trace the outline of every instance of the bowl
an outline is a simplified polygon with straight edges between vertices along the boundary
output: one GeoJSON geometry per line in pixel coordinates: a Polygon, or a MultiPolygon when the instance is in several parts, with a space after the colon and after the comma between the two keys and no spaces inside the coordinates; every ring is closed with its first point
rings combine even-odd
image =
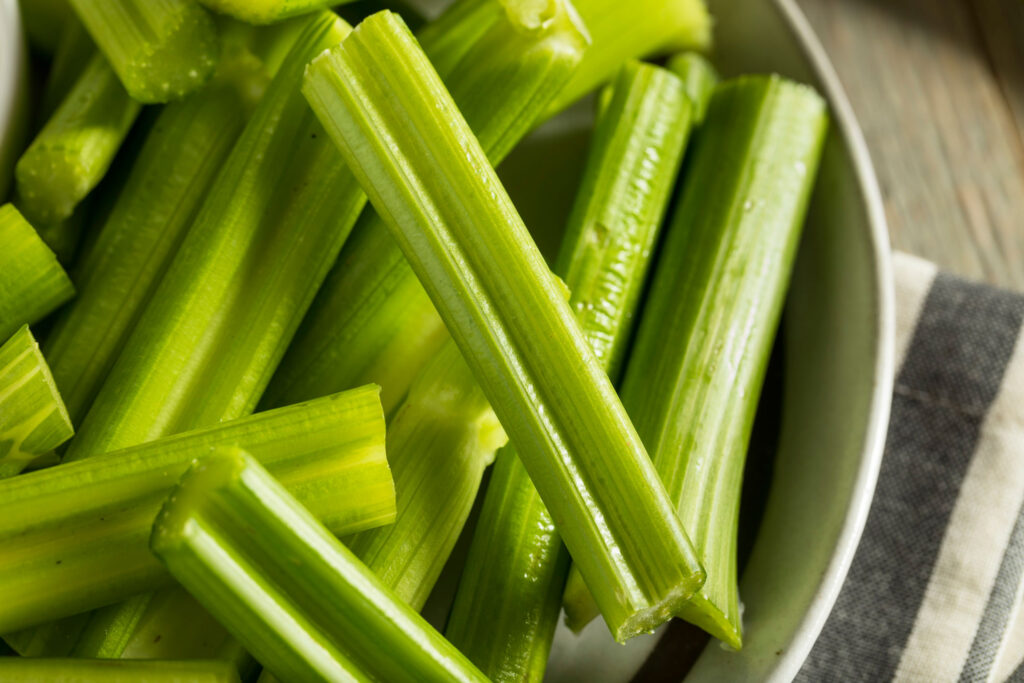
{"type": "Polygon", "coordinates": [[[7,196],[12,176],[13,166],[25,140],[28,123],[28,98],[26,90],[28,65],[25,45],[20,27],[20,14],[17,0],[0,0],[0,201],[7,196]]]}

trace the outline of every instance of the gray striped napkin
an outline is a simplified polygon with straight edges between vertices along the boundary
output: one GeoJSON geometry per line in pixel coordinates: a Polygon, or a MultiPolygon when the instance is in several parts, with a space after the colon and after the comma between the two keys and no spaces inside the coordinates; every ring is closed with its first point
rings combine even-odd
{"type": "Polygon", "coordinates": [[[894,255],[897,308],[896,377],[889,434],[874,501],[847,580],[798,681],[1024,681],[1024,615],[1022,609],[1024,566],[1024,345],[1019,335],[1024,313],[1024,297],[937,272],[932,264],[904,254],[894,255]]]}

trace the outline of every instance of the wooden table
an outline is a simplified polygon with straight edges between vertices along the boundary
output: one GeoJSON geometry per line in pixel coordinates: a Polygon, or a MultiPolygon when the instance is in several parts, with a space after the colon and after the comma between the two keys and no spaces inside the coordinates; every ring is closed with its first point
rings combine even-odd
{"type": "Polygon", "coordinates": [[[948,270],[976,279],[1024,290],[1024,0],[798,0],[830,55],[861,123],[880,180],[894,248],[927,257],[948,270]]]}

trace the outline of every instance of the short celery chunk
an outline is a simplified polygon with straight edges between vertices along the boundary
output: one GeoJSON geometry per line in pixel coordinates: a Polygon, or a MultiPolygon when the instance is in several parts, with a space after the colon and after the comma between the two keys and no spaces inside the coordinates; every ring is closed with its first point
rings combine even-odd
{"type": "Polygon", "coordinates": [[[575,321],[562,287],[549,271],[485,155],[431,65],[399,17],[383,11],[364,20],[342,44],[315,59],[307,70],[303,92],[396,238],[441,315],[536,484],[573,556],[577,559],[616,639],[623,640],[661,624],[699,588],[705,578],[692,546],[622,405],[575,321]]]}
{"type": "MultiPolygon", "coordinates": [[[[376,387],[365,387],[300,405],[283,408],[113,452],[0,481],[0,632],[4,633],[111,603],[169,582],[165,572],[148,551],[146,541],[153,520],[169,490],[194,459],[222,446],[244,446],[280,477],[283,484],[335,533],[349,533],[393,521],[395,513],[394,487],[384,453],[384,422],[376,387]]],[[[23,636],[16,642],[30,642],[23,636]]]]}
{"type": "Polygon", "coordinates": [[[174,577],[202,603],[274,674],[285,681],[354,680],[403,682],[487,681],[483,675],[410,607],[400,600],[252,457],[236,448],[202,459],[188,471],[166,501],[153,526],[149,545],[174,577]]]}
{"type": "Polygon", "coordinates": [[[177,660],[171,661],[143,660],[18,658],[0,658],[0,679],[8,683],[38,683],[42,681],[73,683],[179,683],[186,680],[190,683],[240,683],[238,671],[230,662],[215,660],[177,660]]]}
{"type": "Polygon", "coordinates": [[[34,461],[50,452],[72,437],[74,432],[72,424],[50,372],[37,344],[28,327],[24,326],[0,347],[0,479],[17,474],[34,461]]]}
{"type": "Polygon", "coordinates": [[[284,0],[199,0],[199,2],[214,11],[232,16],[243,21],[254,24],[269,24],[284,20],[290,17],[315,11],[333,5],[345,4],[354,0],[284,0]]]}

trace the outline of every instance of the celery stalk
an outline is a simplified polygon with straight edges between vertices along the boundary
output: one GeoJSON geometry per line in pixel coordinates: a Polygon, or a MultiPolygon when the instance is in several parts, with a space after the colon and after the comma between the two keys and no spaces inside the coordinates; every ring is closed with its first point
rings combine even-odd
{"type": "Polygon", "coordinates": [[[96,52],[96,47],[81,22],[72,16],[64,23],[46,82],[40,112],[42,118],[48,119],[56,110],[82,73],[96,52]]]}
{"type": "Polygon", "coordinates": [[[325,8],[329,6],[343,4],[353,0],[343,0],[339,2],[335,0],[198,0],[204,5],[214,11],[232,16],[243,21],[253,24],[271,24],[295,16],[308,13],[325,8]]]}
{"type": "Polygon", "coordinates": [[[33,324],[74,296],[74,287],[53,253],[36,232],[12,204],[0,205],[0,242],[3,246],[0,256],[0,339],[5,341],[24,324],[33,324]]]}
{"type": "Polygon", "coordinates": [[[52,451],[70,438],[74,432],[72,424],[48,367],[27,325],[23,326],[0,347],[0,479],[17,474],[39,457],[52,451]]]}
{"type": "Polygon", "coordinates": [[[365,387],[300,405],[271,411],[73,463],[65,464],[0,481],[0,536],[5,550],[0,558],[0,632],[8,632],[103,605],[167,583],[168,577],[145,544],[153,520],[166,494],[192,461],[219,446],[244,446],[267,465],[296,496],[335,533],[347,533],[393,521],[395,513],[394,489],[384,452],[384,424],[376,387],[365,387]]]}
{"type": "Polygon", "coordinates": [[[22,22],[32,48],[46,54],[53,54],[58,48],[58,43],[61,37],[71,11],[67,0],[19,0],[22,22]]]}
{"type": "Polygon", "coordinates": [[[687,93],[694,106],[694,124],[698,125],[703,122],[713,93],[719,79],[716,70],[705,58],[694,52],[682,52],[669,59],[666,67],[682,80],[687,93]]]}
{"type": "MultiPolygon", "coordinates": [[[[602,367],[616,379],[633,325],[633,318],[690,130],[692,106],[679,79],[661,68],[634,62],[626,66],[614,81],[607,106],[598,121],[583,178],[555,269],[572,292],[571,303],[584,333],[602,367]]],[[[502,681],[542,680],[560,609],[568,559],[551,518],[513,448],[505,448],[498,456],[445,634],[492,679],[502,681]]]]}
{"type": "Polygon", "coordinates": [[[219,52],[218,36],[214,22],[207,11],[191,0],[70,0],[71,5],[133,99],[146,103],[158,103],[180,98],[199,88],[212,76],[219,52]]]}
{"type": "Polygon", "coordinates": [[[0,658],[0,679],[8,683],[37,683],[42,681],[69,683],[179,683],[186,680],[192,683],[240,683],[238,672],[229,663],[215,660],[181,660],[175,661],[79,659],[13,658],[0,658]]]}
{"type": "Polygon", "coordinates": [[[401,601],[253,458],[234,448],[194,464],[167,500],[154,525],[149,545],[174,577],[204,604],[267,668],[285,680],[486,681],[479,671],[407,605],[401,601]]]}
{"type": "Polygon", "coordinates": [[[96,53],[55,112],[18,161],[15,170],[16,187],[19,207],[31,222],[53,223],[69,218],[76,206],[102,179],[140,111],[140,105],[128,96],[111,67],[100,53],[96,53]]]}
{"type": "MultiPolygon", "coordinates": [[[[363,216],[316,299],[272,381],[263,404],[281,405],[373,381],[383,386],[382,401],[388,414],[398,405],[421,367],[436,354],[447,334],[440,318],[382,219],[372,209],[363,216]]],[[[569,2],[551,2],[539,13],[531,0],[462,0],[421,31],[423,46],[492,162],[496,165],[528,131],[574,71],[588,43],[569,2]]]]}
{"type": "Polygon", "coordinates": [[[550,273],[480,146],[412,35],[396,15],[385,11],[367,18],[341,45],[316,58],[307,70],[303,91],[389,227],[434,302],[509,436],[516,444],[570,551],[579,563],[615,637],[621,641],[664,622],[702,584],[703,571],[651,463],[616,394],[588,346],[554,276],[550,273]]]}

